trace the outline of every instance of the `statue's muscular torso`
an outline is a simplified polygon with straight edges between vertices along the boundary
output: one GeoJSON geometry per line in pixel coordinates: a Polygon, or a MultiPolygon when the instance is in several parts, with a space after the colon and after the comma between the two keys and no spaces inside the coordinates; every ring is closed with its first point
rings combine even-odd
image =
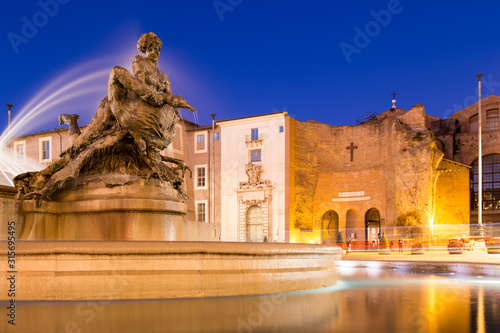
{"type": "Polygon", "coordinates": [[[141,55],[134,56],[132,67],[133,75],[142,82],[146,84],[154,89],[158,92],[166,93],[171,94],[171,87],[170,82],[167,75],[154,66],[150,63],[141,55]]]}

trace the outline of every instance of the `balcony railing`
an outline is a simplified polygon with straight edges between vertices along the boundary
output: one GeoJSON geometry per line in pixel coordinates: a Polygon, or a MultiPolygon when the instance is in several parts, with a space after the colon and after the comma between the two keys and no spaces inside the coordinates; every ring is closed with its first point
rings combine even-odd
{"type": "Polygon", "coordinates": [[[246,143],[248,147],[257,147],[262,145],[262,140],[263,142],[262,136],[263,135],[259,133],[257,136],[258,137],[252,137],[252,135],[246,135],[245,140],[246,143]]]}

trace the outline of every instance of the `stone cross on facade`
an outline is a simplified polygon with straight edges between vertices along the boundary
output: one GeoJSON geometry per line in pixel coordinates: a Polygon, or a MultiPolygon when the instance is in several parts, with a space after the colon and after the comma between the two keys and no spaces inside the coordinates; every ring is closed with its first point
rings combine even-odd
{"type": "Polygon", "coordinates": [[[351,142],[350,147],[349,145],[346,149],[350,150],[350,161],[353,162],[353,157],[354,149],[357,149],[358,147],[353,145],[353,142],[351,142]]]}

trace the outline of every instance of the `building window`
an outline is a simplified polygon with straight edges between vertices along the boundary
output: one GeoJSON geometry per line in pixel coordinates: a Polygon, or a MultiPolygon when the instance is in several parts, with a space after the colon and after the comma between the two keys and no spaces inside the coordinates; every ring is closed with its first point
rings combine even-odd
{"type": "Polygon", "coordinates": [[[279,132],[282,133],[284,132],[284,126],[279,126],[279,132]]]}
{"type": "Polygon", "coordinates": [[[199,165],[195,165],[194,168],[194,172],[193,172],[195,176],[194,184],[195,190],[200,190],[207,189],[208,182],[207,179],[207,175],[208,165],[206,164],[201,164],[199,165]]]}
{"type": "Polygon", "coordinates": [[[16,156],[16,160],[19,162],[24,162],[25,160],[25,141],[21,141],[21,142],[14,143],[14,151],[16,156]]]}
{"type": "Polygon", "coordinates": [[[499,110],[497,109],[493,110],[490,110],[486,111],[486,130],[493,130],[498,129],[499,117],[499,110]]]}
{"type": "Polygon", "coordinates": [[[259,128],[253,128],[255,129],[251,129],[251,140],[254,141],[259,140],[258,129],[259,128]]]}
{"type": "Polygon", "coordinates": [[[197,206],[197,221],[200,222],[206,222],[206,203],[198,203],[197,206]]]}
{"type": "Polygon", "coordinates": [[[42,159],[47,160],[45,159],[50,159],[50,142],[48,141],[43,141],[42,144],[42,159]]]}
{"type": "Polygon", "coordinates": [[[42,142],[43,150],[43,159],[50,159],[50,142],[48,141],[44,141],[42,142]]]}
{"type": "Polygon", "coordinates": [[[52,160],[52,146],[51,141],[52,143],[52,138],[50,137],[41,137],[43,138],[39,138],[39,158],[41,163],[51,162],[52,160]]]}
{"type": "Polygon", "coordinates": [[[257,162],[261,161],[261,150],[252,150],[251,153],[251,162],[257,162]]]}
{"type": "Polygon", "coordinates": [[[477,114],[475,115],[470,117],[469,120],[469,132],[478,132],[479,124],[478,120],[478,116],[477,114]]]}
{"type": "Polygon", "coordinates": [[[197,187],[205,187],[206,185],[206,176],[205,167],[199,167],[201,168],[197,168],[197,187]]]}
{"type": "Polygon", "coordinates": [[[220,134],[221,133],[217,132],[215,133],[214,134],[214,141],[216,141],[220,140],[220,134]]]}
{"type": "Polygon", "coordinates": [[[17,148],[17,160],[20,161],[24,161],[24,145],[18,145],[17,148]]]}
{"type": "Polygon", "coordinates": [[[199,132],[195,133],[194,138],[195,149],[195,153],[206,153],[207,151],[207,141],[205,138],[209,137],[209,132],[205,131],[203,132],[199,132]]]}
{"type": "MultiPolygon", "coordinates": [[[[484,210],[500,209],[500,154],[485,155],[482,160],[483,166],[483,181],[482,185],[483,189],[482,195],[483,197],[482,202],[484,210]]],[[[470,177],[471,195],[471,210],[478,210],[478,162],[477,160],[471,164],[472,168],[470,177]]]]}

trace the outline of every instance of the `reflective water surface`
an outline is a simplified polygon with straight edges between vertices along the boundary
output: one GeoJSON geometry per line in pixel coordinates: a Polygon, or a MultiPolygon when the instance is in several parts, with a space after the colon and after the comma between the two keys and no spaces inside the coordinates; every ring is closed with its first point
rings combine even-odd
{"type": "Polygon", "coordinates": [[[8,326],[5,318],[0,324],[0,331],[65,333],[90,332],[372,332],[500,332],[500,283],[493,279],[484,277],[462,277],[454,275],[425,275],[405,274],[392,270],[339,268],[339,282],[336,286],[313,291],[257,296],[169,300],[129,301],[38,302],[18,302],[16,310],[16,327],[8,326]]]}

